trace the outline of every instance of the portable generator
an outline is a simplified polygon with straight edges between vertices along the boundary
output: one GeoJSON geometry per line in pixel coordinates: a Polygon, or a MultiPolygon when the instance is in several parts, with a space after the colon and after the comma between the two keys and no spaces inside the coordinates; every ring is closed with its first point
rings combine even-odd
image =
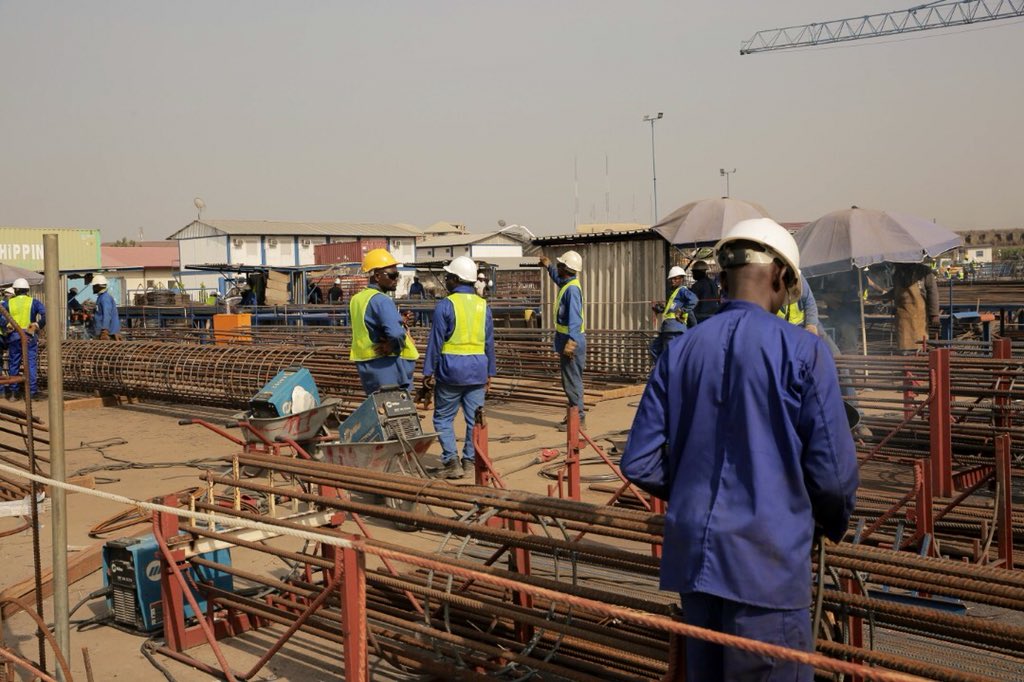
{"type": "Polygon", "coordinates": [[[416,407],[411,395],[406,391],[393,386],[386,386],[369,396],[339,427],[340,440],[349,443],[363,442],[364,443],[397,440],[409,440],[423,435],[416,407]]]}
{"type": "Polygon", "coordinates": [[[301,367],[290,367],[281,371],[252,398],[249,405],[253,417],[260,418],[272,418],[285,416],[291,413],[291,405],[293,389],[300,386],[312,395],[317,405],[321,402],[316,384],[309,370],[301,367]]]}
{"type": "MultiPolygon", "coordinates": [[[[104,584],[112,589],[106,601],[115,623],[142,632],[151,632],[162,627],[163,619],[160,578],[161,570],[158,545],[153,535],[149,534],[144,536],[112,540],[105,543],[102,553],[104,584]]],[[[195,582],[211,582],[220,589],[233,591],[233,580],[230,574],[201,567],[193,567],[190,571],[195,582]]],[[[231,565],[230,550],[226,548],[200,555],[210,561],[225,565],[231,565]]],[[[186,617],[190,619],[194,614],[186,600],[184,607],[186,617]]],[[[201,609],[205,609],[205,600],[193,592],[201,609]]]]}

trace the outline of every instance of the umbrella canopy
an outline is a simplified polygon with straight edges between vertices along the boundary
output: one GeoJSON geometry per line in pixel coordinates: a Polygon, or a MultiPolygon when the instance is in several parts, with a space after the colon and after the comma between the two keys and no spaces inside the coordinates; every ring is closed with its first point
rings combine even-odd
{"type": "Polygon", "coordinates": [[[729,198],[712,198],[689,203],[677,209],[651,228],[673,245],[687,246],[713,245],[721,239],[725,231],[740,221],[755,218],[770,217],[766,210],[758,204],[729,198]]]}
{"type": "Polygon", "coordinates": [[[883,262],[919,263],[927,256],[935,256],[963,244],[962,238],[951,231],[923,218],[871,209],[852,208],[830,213],[805,226],[794,236],[800,251],[802,273],[807,277],[847,271],[854,267],[860,268],[883,262]]]}
{"type": "Polygon", "coordinates": [[[41,274],[15,266],[6,264],[0,263],[0,286],[5,287],[11,285],[17,278],[24,278],[30,286],[40,285],[44,282],[44,278],[41,274]]]}

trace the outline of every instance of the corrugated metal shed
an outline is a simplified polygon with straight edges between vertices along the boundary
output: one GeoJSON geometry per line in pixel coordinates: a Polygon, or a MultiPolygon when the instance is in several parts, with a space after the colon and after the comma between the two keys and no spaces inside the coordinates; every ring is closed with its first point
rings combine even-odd
{"type": "MultiPolygon", "coordinates": [[[[533,241],[553,263],[556,257],[569,250],[576,250],[583,258],[583,270],[579,275],[584,294],[586,326],[590,329],[607,329],[637,331],[647,331],[656,328],[650,308],[651,301],[664,301],[666,294],[666,264],[668,256],[668,244],[649,229],[626,233],[578,234],[539,238],[533,241]]],[[[554,325],[554,305],[557,289],[549,277],[544,277],[542,296],[542,318],[545,328],[554,325]]]]}
{"type": "Polygon", "coordinates": [[[323,236],[368,237],[418,237],[423,233],[412,225],[396,224],[333,222],[305,222],[242,220],[197,220],[169,236],[168,239],[185,239],[232,235],[323,236]]]}
{"type": "Polygon", "coordinates": [[[101,262],[101,238],[99,230],[65,228],[10,227],[0,227],[0,262],[39,272],[43,271],[43,234],[58,234],[60,267],[62,271],[77,270],[99,270],[101,262]]]}

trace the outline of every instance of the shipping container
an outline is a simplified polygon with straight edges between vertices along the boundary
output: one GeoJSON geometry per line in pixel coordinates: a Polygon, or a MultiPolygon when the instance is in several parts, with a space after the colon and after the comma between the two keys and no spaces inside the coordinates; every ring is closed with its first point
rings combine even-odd
{"type": "Polygon", "coordinates": [[[363,255],[370,250],[381,248],[387,248],[387,240],[380,238],[372,238],[344,242],[334,242],[327,244],[318,245],[314,247],[314,264],[323,265],[341,263],[357,263],[362,261],[363,255]]]}
{"type": "Polygon", "coordinates": [[[43,271],[43,234],[58,234],[58,241],[60,269],[64,271],[95,271],[101,268],[101,238],[99,230],[59,228],[5,227],[0,227],[0,262],[38,272],[43,271]]]}

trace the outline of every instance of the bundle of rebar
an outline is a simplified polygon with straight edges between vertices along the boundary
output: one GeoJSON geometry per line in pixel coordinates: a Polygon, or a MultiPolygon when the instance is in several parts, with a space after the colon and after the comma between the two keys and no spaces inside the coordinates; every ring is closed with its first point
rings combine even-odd
{"type": "MultiPolygon", "coordinates": [[[[209,475],[207,483],[239,488],[263,498],[281,495],[317,508],[411,526],[437,543],[433,552],[371,539],[370,544],[498,576],[652,614],[669,614],[676,595],[659,593],[656,580],[660,562],[650,551],[662,539],[663,516],[489,488],[462,486],[320,463],[246,454],[237,456],[239,466],[265,472],[258,480],[209,475]],[[318,487],[348,491],[346,495],[308,493],[318,487]],[[401,502],[387,505],[372,502],[373,494],[401,502]],[[291,480],[286,486],[271,483],[276,477],[291,480]]],[[[663,634],[577,611],[556,600],[528,599],[514,591],[486,587],[446,574],[443,569],[398,571],[394,564],[380,564],[368,573],[368,625],[379,654],[405,668],[475,679],[474,670],[491,677],[518,679],[537,674],[545,679],[594,680],[659,679],[668,672],[669,642],[663,634]]],[[[819,649],[829,655],[952,682],[985,680],[985,667],[959,670],[962,661],[982,660],[1024,671],[1024,627],[893,602],[873,596],[865,580],[897,590],[918,590],[983,604],[1018,615],[1024,612],[1024,577],[1017,572],[854,545],[830,546],[824,608],[834,616],[835,628],[819,640],[819,649]],[[856,618],[868,618],[869,642],[882,633],[923,637],[932,648],[898,654],[857,647],[856,618]],[[859,583],[859,590],[839,590],[842,583],[859,583]]],[[[224,571],[274,592],[261,601],[206,586],[207,596],[216,603],[285,626],[296,623],[296,606],[315,598],[324,585],[301,570],[284,579],[193,558],[199,565],[224,571]]],[[[322,610],[304,623],[301,629],[334,642],[341,642],[339,602],[331,596],[322,610]]],[[[332,564],[314,552],[294,552],[243,539],[235,545],[321,570],[332,564]]],[[[249,513],[199,501],[196,510],[263,521],[282,528],[305,527],[280,516],[249,513]]],[[[228,533],[185,524],[181,529],[200,537],[230,540],[228,533]]],[[[349,527],[337,531],[368,532],[369,526],[349,527]]]]}

